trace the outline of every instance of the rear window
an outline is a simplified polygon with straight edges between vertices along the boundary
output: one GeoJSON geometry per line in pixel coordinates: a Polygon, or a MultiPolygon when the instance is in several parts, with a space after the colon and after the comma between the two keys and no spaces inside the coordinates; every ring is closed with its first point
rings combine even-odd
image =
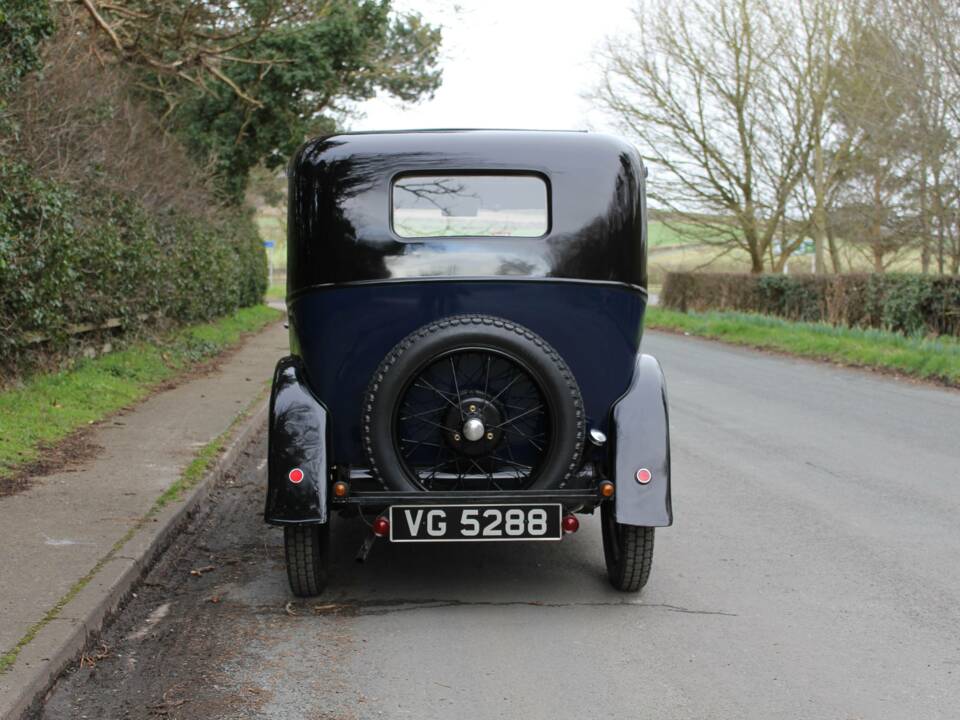
{"type": "Polygon", "coordinates": [[[438,237],[541,237],[548,231],[547,186],[545,180],[535,175],[405,175],[394,182],[392,195],[394,231],[402,238],[438,237]]]}

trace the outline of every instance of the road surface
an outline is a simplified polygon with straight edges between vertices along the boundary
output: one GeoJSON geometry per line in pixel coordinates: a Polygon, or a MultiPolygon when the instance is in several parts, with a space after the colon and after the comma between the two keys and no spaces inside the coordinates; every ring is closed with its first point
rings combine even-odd
{"type": "Polygon", "coordinates": [[[578,533],[559,543],[418,546],[378,544],[365,566],[352,561],[365,529],[341,520],[333,528],[337,544],[330,591],[318,601],[287,603],[280,532],[260,525],[264,446],[257,448],[233,481],[221,487],[210,512],[173,546],[88,660],[64,677],[40,712],[43,719],[66,718],[626,718],[821,718],[834,720],[960,717],[960,392],[675,336],[648,333],[644,348],[662,359],[670,390],[676,525],[658,532],[652,580],[640,597],[616,593],[605,583],[598,518],[587,518],[578,533]]]}

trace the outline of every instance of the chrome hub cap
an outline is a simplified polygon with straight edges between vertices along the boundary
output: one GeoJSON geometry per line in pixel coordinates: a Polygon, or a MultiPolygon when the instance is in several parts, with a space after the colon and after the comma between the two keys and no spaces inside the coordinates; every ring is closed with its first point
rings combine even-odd
{"type": "Polygon", "coordinates": [[[463,436],[468,440],[472,442],[479,440],[484,436],[485,430],[484,423],[478,418],[474,417],[467,420],[464,424],[462,430],[463,436]]]}

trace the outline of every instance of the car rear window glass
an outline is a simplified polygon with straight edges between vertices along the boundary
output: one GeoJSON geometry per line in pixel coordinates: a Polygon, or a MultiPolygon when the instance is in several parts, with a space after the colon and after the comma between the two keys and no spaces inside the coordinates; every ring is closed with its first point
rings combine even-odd
{"type": "Polygon", "coordinates": [[[537,175],[434,175],[405,175],[395,181],[393,187],[393,229],[399,236],[407,238],[435,237],[541,237],[548,231],[548,196],[546,181],[537,175]]]}

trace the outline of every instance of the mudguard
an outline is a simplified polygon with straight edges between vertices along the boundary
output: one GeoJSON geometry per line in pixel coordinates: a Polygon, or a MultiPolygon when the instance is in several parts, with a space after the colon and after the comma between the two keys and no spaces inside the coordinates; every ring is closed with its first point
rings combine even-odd
{"type": "Polygon", "coordinates": [[[658,361],[651,355],[638,354],[630,387],[614,406],[612,414],[613,445],[612,452],[614,481],[616,485],[615,512],[617,523],[650,527],[670,526],[672,522],[670,479],[670,450],[667,395],[664,377],[658,361]],[[649,471],[649,481],[645,483],[638,481],[638,472],[644,480],[648,475],[641,470],[649,471]]]}
{"type": "Polygon", "coordinates": [[[271,393],[268,434],[268,485],[265,514],[265,522],[273,524],[300,524],[325,523],[328,519],[328,476],[330,461],[328,454],[329,419],[327,410],[313,394],[306,383],[303,367],[299,357],[289,356],[280,360],[276,366],[271,393]]]}

